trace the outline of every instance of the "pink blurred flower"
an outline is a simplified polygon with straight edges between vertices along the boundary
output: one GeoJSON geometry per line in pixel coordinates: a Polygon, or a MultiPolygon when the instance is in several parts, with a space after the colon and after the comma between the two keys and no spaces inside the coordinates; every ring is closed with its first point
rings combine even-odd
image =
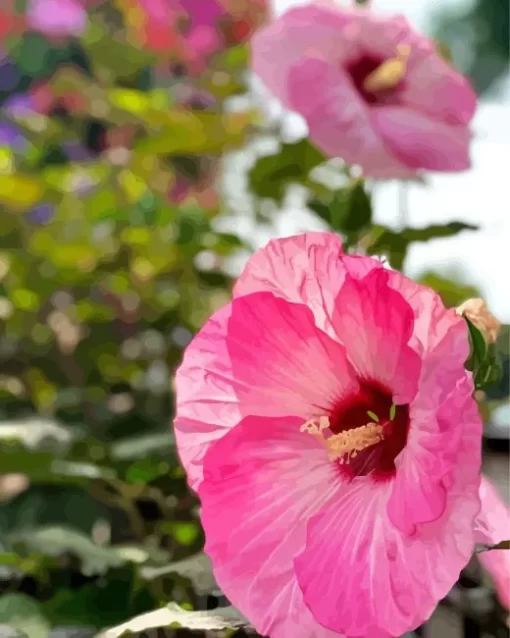
{"type": "Polygon", "coordinates": [[[27,20],[30,28],[41,32],[49,36],[59,37],[64,36],[79,36],[84,32],[87,26],[87,15],[84,0],[29,0],[27,11],[27,20]]]}
{"type": "Polygon", "coordinates": [[[276,638],[332,638],[336,636],[398,636],[424,622],[451,588],[474,549],[474,521],[479,509],[481,423],[474,399],[472,377],[463,367],[470,351],[466,323],[452,310],[446,310],[438,295],[369,257],[344,255],[339,239],[330,233],[309,233],[273,241],[251,258],[234,289],[234,301],[214,314],[187,348],[176,378],[177,400],[176,435],[180,455],[192,487],[200,494],[207,553],[212,559],[215,575],[226,596],[253,622],[258,632],[276,638]]]}
{"type": "Polygon", "coordinates": [[[437,54],[432,42],[414,32],[404,17],[380,18],[361,8],[346,9],[330,4],[309,4],[291,10],[255,34],[252,43],[253,69],[286,107],[301,114],[307,122],[311,139],[329,156],[340,156],[346,163],[360,165],[367,175],[378,177],[406,177],[424,169],[442,171],[459,171],[470,167],[469,150],[471,135],[468,128],[476,107],[476,97],[468,82],[437,54]]]}
{"type": "MultiPolygon", "coordinates": [[[[480,488],[480,496],[482,504],[482,509],[476,525],[476,540],[480,543],[492,545],[510,539],[510,511],[501,498],[497,490],[487,478],[483,477],[480,488]]],[[[478,555],[480,562],[490,575],[494,583],[500,602],[506,609],[510,610],[510,550],[492,550],[487,552],[483,552],[478,555]]]]}

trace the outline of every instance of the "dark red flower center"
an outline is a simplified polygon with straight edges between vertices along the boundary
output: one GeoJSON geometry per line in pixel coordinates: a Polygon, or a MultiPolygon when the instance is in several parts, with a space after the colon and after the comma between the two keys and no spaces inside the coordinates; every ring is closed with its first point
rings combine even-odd
{"type": "Polygon", "coordinates": [[[382,427],[382,440],[360,451],[346,463],[342,464],[337,460],[339,469],[345,477],[352,478],[372,473],[372,477],[378,480],[386,480],[395,474],[395,458],[406,445],[409,427],[409,406],[394,406],[391,392],[376,383],[363,381],[361,385],[359,392],[337,405],[329,418],[331,433],[336,434],[359,428],[373,421],[382,427]]]}
{"type": "Polygon", "coordinates": [[[371,105],[378,104],[386,104],[396,102],[396,96],[398,91],[402,86],[402,82],[396,82],[395,86],[387,88],[382,88],[375,90],[367,90],[367,79],[370,77],[388,61],[378,56],[366,54],[353,60],[347,64],[345,68],[359,94],[366,103],[371,105]]]}

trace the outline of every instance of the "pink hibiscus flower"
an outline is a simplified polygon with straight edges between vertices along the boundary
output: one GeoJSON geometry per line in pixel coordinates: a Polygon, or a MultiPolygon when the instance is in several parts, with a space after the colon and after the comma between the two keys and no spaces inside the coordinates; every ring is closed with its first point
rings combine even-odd
{"type": "MultiPolygon", "coordinates": [[[[510,511],[501,498],[497,490],[487,478],[483,477],[480,488],[480,496],[482,503],[482,510],[477,520],[476,530],[477,541],[484,544],[497,544],[510,538],[510,511]]],[[[493,580],[500,602],[506,609],[510,610],[510,550],[494,550],[478,554],[481,563],[493,580]]]]}
{"type": "Polygon", "coordinates": [[[380,18],[363,9],[347,9],[332,5],[311,4],[290,10],[274,22],[257,32],[252,41],[253,69],[286,107],[301,114],[307,121],[310,137],[320,149],[330,156],[339,156],[348,164],[360,165],[367,175],[378,177],[402,177],[414,174],[419,170],[458,171],[469,167],[470,134],[468,127],[476,107],[476,97],[467,80],[436,54],[433,42],[415,33],[403,16],[380,18]]]}
{"type": "Polygon", "coordinates": [[[226,596],[252,621],[258,631],[273,638],[332,638],[336,636],[398,636],[424,622],[455,582],[474,549],[474,521],[479,509],[481,427],[470,374],[463,368],[469,352],[467,325],[453,310],[446,310],[438,295],[369,257],[344,255],[339,239],[330,233],[309,233],[271,242],[251,258],[236,285],[232,302],[212,316],[188,347],[176,377],[177,398],[176,435],[180,455],[192,486],[200,495],[207,553],[212,559],[215,575],[226,596]]]}

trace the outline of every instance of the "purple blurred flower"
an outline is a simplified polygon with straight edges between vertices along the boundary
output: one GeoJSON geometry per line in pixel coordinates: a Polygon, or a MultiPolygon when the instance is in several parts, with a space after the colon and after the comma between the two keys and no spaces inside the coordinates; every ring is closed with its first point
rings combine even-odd
{"type": "Polygon", "coordinates": [[[69,160],[73,162],[88,161],[94,159],[94,155],[82,144],[80,142],[70,141],[62,143],[62,147],[69,160]]]}
{"type": "Polygon", "coordinates": [[[10,147],[14,150],[19,151],[26,147],[26,140],[16,126],[8,124],[0,123],[0,146],[5,146],[10,147]]]}
{"type": "Polygon", "coordinates": [[[30,221],[36,224],[45,225],[49,223],[53,219],[54,215],[54,211],[53,207],[49,204],[41,204],[34,207],[28,212],[28,217],[30,221]]]}
{"type": "Polygon", "coordinates": [[[84,32],[87,26],[87,15],[86,10],[83,4],[80,0],[30,0],[27,12],[27,19],[29,24],[32,29],[39,31],[49,36],[79,36],[84,32]]]}
{"type": "Polygon", "coordinates": [[[18,94],[10,97],[4,102],[3,107],[8,114],[15,117],[22,117],[32,115],[37,112],[35,105],[35,101],[33,97],[27,94],[18,94]]]}

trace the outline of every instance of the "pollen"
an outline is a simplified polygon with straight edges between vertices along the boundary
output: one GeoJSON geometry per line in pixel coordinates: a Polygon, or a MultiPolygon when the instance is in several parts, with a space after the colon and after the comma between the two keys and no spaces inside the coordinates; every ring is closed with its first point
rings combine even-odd
{"type": "Polygon", "coordinates": [[[406,74],[408,59],[411,51],[409,45],[399,45],[397,48],[397,54],[395,57],[385,61],[377,68],[372,73],[367,76],[363,84],[363,89],[368,92],[374,93],[395,88],[399,84],[406,74]]]}
{"type": "Polygon", "coordinates": [[[333,434],[326,438],[323,431],[328,429],[330,425],[329,418],[324,416],[308,421],[301,426],[300,431],[309,433],[322,443],[328,452],[330,461],[339,460],[340,464],[348,464],[351,459],[356,457],[358,453],[380,442],[384,439],[383,432],[383,426],[374,422],[370,422],[362,426],[343,431],[337,434],[333,434]]]}

